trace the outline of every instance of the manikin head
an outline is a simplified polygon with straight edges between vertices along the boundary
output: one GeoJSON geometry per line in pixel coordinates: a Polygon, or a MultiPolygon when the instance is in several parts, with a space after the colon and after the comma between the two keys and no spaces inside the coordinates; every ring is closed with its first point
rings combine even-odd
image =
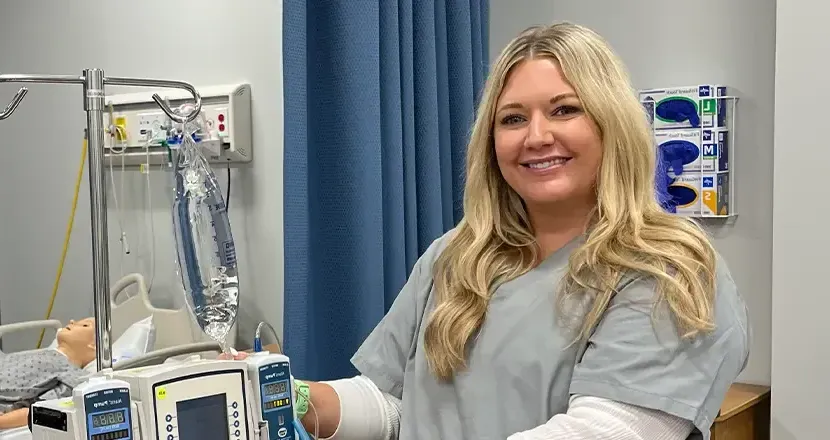
{"type": "Polygon", "coordinates": [[[58,350],[65,354],[73,364],[83,367],[96,359],[95,322],[94,318],[86,318],[78,321],[71,320],[67,326],[59,330],[57,334],[58,350]]]}

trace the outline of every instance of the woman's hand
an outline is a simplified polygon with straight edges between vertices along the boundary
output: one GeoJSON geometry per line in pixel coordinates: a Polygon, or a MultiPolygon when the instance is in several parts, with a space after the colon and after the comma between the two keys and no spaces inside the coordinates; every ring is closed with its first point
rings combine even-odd
{"type": "Polygon", "coordinates": [[[236,352],[235,349],[233,353],[223,353],[219,355],[218,359],[221,360],[243,360],[247,358],[248,357],[248,353],[244,352],[236,352]]]}

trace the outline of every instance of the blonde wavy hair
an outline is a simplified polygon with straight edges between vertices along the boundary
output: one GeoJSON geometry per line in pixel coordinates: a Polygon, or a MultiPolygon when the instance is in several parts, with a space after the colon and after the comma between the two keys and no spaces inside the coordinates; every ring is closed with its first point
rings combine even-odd
{"type": "Polygon", "coordinates": [[[584,243],[570,255],[568,271],[560,284],[559,305],[567,297],[587,298],[589,306],[581,316],[574,341],[587,338],[602,317],[623,277],[632,274],[651,277],[656,281],[659,299],[666,302],[683,337],[692,337],[712,330],[716,254],[705,232],[694,222],[665,212],[658,203],[655,190],[655,150],[651,129],[623,64],[602,37],[584,27],[567,22],[525,30],[506,47],[492,69],[479,106],[467,151],[464,217],[433,266],[437,303],[425,330],[425,353],[431,369],[436,378],[448,380],[466,365],[466,347],[484,321],[490,297],[499,285],[531,270],[540,260],[540,253],[522,198],[504,181],[496,161],[493,138],[496,103],[511,70],[524,60],[546,58],[556,61],[601,133],[603,156],[596,183],[597,204],[586,231],[584,243]]]}

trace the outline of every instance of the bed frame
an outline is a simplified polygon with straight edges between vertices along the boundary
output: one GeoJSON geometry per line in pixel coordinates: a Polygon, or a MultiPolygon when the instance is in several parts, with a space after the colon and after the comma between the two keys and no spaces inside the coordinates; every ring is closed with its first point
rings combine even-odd
{"type": "MultiPolygon", "coordinates": [[[[111,333],[114,340],[121,336],[133,323],[152,315],[155,329],[155,338],[154,351],[145,355],[120,362],[113,366],[114,369],[122,369],[161,363],[171,357],[205,353],[210,352],[221,353],[221,346],[209,338],[198,326],[187,306],[177,309],[166,309],[154,307],[151,303],[144,278],[141,274],[133,273],[120,279],[112,286],[110,298],[111,308],[111,333]],[[119,297],[134,285],[136,293],[119,302],[119,297]]],[[[24,330],[57,329],[64,326],[59,320],[37,320],[0,325],[0,339],[7,334],[24,330]]],[[[228,335],[229,341],[236,341],[237,327],[235,323],[228,335]]]]}

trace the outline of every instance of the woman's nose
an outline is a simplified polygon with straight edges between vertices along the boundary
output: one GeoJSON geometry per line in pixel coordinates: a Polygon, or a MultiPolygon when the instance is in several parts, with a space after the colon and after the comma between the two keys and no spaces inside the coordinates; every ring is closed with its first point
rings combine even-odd
{"type": "Polygon", "coordinates": [[[538,116],[534,116],[530,121],[528,125],[528,130],[526,140],[526,146],[530,148],[537,148],[554,144],[554,138],[550,123],[546,118],[538,116]]]}

